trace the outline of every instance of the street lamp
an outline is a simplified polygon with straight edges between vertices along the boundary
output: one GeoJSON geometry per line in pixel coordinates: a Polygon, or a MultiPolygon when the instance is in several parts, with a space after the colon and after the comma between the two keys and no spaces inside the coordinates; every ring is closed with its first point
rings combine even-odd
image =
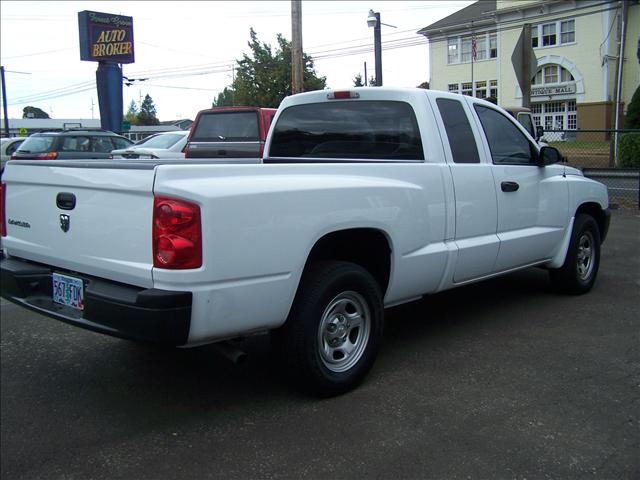
{"type": "Polygon", "coordinates": [[[368,26],[374,28],[374,41],[375,63],[375,86],[382,86],[381,39],[381,30],[380,13],[369,10],[367,21],[368,26]]]}
{"type": "Polygon", "coordinates": [[[370,9],[368,15],[367,22],[368,26],[374,28],[374,41],[375,63],[375,86],[382,86],[383,82],[382,79],[381,40],[381,25],[398,28],[392,25],[384,24],[380,21],[380,13],[370,9]]]}

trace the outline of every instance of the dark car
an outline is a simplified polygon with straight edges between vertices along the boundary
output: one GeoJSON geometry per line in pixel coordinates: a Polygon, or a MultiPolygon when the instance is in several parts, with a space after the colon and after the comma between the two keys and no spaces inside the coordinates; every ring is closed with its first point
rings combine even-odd
{"type": "Polygon", "coordinates": [[[185,153],[186,158],[207,158],[230,159],[254,159],[258,163],[262,157],[266,137],[272,120],[276,112],[274,108],[246,107],[220,107],[204,110],[199,112],[192,126],[185,153]]]}
{"type": "Polygon", "coordinates": [[[27,138],[11,156],[11,160],[22,160],[33,159],[42,160],[65,159],[108,159],[112,150],[126,148],[134,143],[130,140],[107,130],[94,129],[68,129],[70,130],[36,133],[27,138]]]}

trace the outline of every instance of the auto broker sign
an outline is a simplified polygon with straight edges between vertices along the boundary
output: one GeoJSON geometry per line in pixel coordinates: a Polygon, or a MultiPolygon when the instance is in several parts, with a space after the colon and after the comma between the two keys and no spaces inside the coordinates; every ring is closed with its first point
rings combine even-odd
{"type": "Polygon", "coordinates": [[[88,61],[104,61],[123,64],[128,63],[134,63],[133,17],[124,16],[90,11],[83,11],[78,13],[80,44],[80,52],[81,60],[88,61]]]}

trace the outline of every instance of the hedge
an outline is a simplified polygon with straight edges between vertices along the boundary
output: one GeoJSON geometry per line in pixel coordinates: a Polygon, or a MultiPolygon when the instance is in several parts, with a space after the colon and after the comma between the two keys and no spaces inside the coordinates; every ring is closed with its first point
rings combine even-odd
{"type": "Polygon", "coordinates": [[[619,166],[623,168],[640,168],[640,133],[629,133],[627,134],[621,135],[620,139],[619,148],[620,159],[619,166]]]}

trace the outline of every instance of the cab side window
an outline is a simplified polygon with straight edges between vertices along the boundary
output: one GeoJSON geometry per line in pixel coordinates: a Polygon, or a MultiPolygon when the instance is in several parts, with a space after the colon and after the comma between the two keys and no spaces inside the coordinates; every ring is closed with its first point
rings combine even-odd
{"type": "Polygon", "coordinates": [[[491,151],[493,164],[530,165],[534,164],[536,155],[536,151],[527,138],[513,122],[500,112],[491,108],[476,104],[474,107],[479,117],[491,151]]]}

